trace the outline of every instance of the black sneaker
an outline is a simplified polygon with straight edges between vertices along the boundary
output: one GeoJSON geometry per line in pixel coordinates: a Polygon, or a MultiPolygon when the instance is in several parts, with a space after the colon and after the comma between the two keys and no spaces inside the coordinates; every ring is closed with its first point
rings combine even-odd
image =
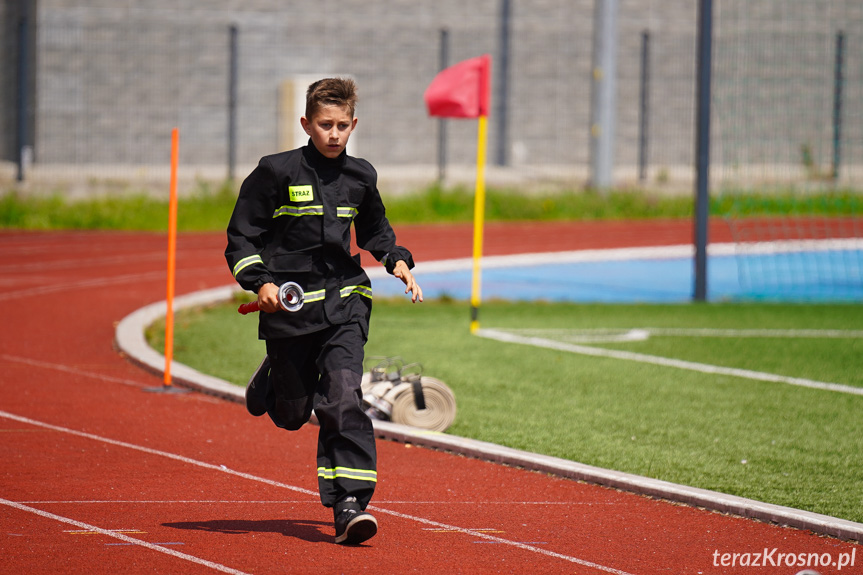
{"type": "Polygon", "coordinates": [[[376,534],[378,525],[376,520],[370,513],[353,508],[345,508],[335,514],[335,543],[349,545],[357,545],[371,538],[376,534]]]}
{"type": "Polygon", "coordinates": [[[261,363],[251,377],[247,385],[245,392],[245,401],[248,412],[254,416],[261,416],[267,412],[266,399],[269,386],[269,380],[270,364],[268,356],[265,356],[261,363]]]}

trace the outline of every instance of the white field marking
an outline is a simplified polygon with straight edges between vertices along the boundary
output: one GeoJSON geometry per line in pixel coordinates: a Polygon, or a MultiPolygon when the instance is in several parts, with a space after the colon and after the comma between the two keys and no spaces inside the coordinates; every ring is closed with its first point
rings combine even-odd
{"type": "Polygon", "coordinates": [[[127,379],[114,377],[73,368],[60,364],[51,363],[17,356],[13,356],[5,354],[0,354],[0,358],[6,361],[14,362],[41,368],[50,369],[62,372],[91,378],[108,382],[119,383],[136,387],[145,387],[152,384],[147,384],[127,379]]]}
{"type": "MultiPolygon", "coordinates": [[[[50,424],[6,412],[0,410],[0,417],[39,427],[149,454],[163,457],[213,471],[218,471],[249,480],[317,497],[318,493],[314,491],[249,474],[229,469],[223,465],[211,464],[179,455],[50,424]]],[[[368,506],[369,510],[442,529],[457,531],[473,537],[477,537],[588,567],[616,575],[633,575],[626,572],[578,558],[551,551],[530,545],[496,537],[464,528],[434,521],[424,518],[374,506],[368,506]]],[[[72,524],[87,529],[95,527],[64,518],[23,505],[0,499],[0,503],[72,524]]],[[[153,549],[178,556],[189,557],[158,546],[152,545],[153,549]]],[[[112,534],[104,529],[106,534],[122,538],[127,537],[120,534],[112,534]]],[[[138,540],[127,538],[134,544],[138,540]]],[[[139,542],[149,548],[151,544],[139,542]]],[[[228,571],[232,573],[241,573],[238,571],[228,571]]]]}
{"type": "Polygon", "coordinates": [[[496,329],[482,328],[474,332],[478,336],[503,342],[529,345],[584,355],[632,361],[711,374],[732,376],[761,381],[786,384],[863,396],[863,388],[846,385],[778,375],[769,373],[711,365],[644,354],[577,345],[536,337],[526,337],[496,329]]]}
{"type": "Polygon", "coordinates": [[[527,337],[536,337],[551,336],[571,342],[582,343],[609,343],[643,341],[649,339],[650,333],[645,329],[636,328],[630,329],[568,329],[564,330],[552,329],[515,328],[504,330],[510,333],[515,333],[527,337]]]}
{"type": "Polygon", "coordinates": [[[530,337],[549,337],[560,338],[581,343],[593,343],[643,341],[652,336],[672,336],[734,338],[813,338],[850,339],[863,338],[863,330],[825,330],[803,329],[726,329],[704,328],[665,328],[641,327],[637,328],[556,329],[528,328],[508,328],[504,331],[530,337]]]}
{"type": "Polygon", "coordinates": [[[725,329],[703,328],[657,328],[647,327],[638,329],[643,330],[652,335],[677,336],[712,337],[757,338],[830,338],[839,339],[846,338],[850,339],[863,338],[863,330],[826,330],[804,329],[725,329]]]}
{"type": "Polygon", "coordinates": [[[33,514],[77,527],[88,532],[97,533],[120,540],[126,543],[139,546],[210,568],[214,570],[235,575],[248,575],[247,573],[210,561],[155,544],[131,537],[117,531],[105,529],[72,519],[44,511],[15,502],[0,498],[0,504],[33,514]]]}

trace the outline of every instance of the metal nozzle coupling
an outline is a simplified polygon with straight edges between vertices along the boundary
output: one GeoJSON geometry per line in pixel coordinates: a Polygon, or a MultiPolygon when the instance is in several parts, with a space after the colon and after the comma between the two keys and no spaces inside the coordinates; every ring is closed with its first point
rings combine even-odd
{"type": "Polygon", "coordinates": [[[278,296],[280,307],[287,312],[295,312],[301,309],[304,303],[304,291],[296,282],[286,282],[280,286],[278,296]]]}

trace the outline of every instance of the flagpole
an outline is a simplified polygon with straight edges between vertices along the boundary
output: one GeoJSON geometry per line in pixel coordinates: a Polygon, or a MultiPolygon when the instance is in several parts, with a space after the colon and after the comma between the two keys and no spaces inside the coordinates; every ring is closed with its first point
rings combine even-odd
{"type": "Polygon", "coordinates": [[[471,297],[471,334],[479,330],[479,319],[481,272],[481,266],[485,201],[485,170],[487,135],[487,118],[490,106],[491,57],[486,54],[479,57],[466,60],[443,70],[436,76],[423,95],[431,117],[478,118],[477,168],[474,209],[473,266],[471,297]]]}
{"type": "Polygon", "coordinates": [[[481,299],[481,261],[483,249],[483,239],[485,192],[485,179],[484,175],[485,167],[487,131],[487,115],[481,114],[478,119],[477,169],[475,191],[474,220],[472,285],[471,298],[471,317],[470,332],[475,333],[479,328],[479,310],[481,299]]]}

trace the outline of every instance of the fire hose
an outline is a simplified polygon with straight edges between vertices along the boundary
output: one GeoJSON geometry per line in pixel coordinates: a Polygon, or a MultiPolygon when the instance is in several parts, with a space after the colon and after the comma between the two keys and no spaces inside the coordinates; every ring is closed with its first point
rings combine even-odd
{"type": "Polygon", "coordinates": [[[444,431],[453,423],[456,413],[456,405],[454,393],[443,381],[422,374],[422,366],[417,363],[404,365],[400,358],[368,358],[378,363],[364,374],[362,382],[363,400],[367,408],[366,413],[374,419],[389,420],[397,423],[435,431],[444,431]]]}

